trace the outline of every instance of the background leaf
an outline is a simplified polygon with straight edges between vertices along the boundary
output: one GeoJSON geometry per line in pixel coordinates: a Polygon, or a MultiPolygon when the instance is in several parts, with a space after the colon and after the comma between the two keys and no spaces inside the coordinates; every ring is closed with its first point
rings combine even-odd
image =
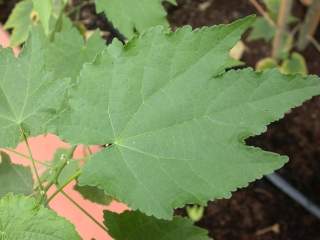
{"type": "MultiPolygon", "coordinates": [[[[104,12],[109,20],[111,21],[118,30],[128,38],[132,38],[136,33],[141,33],[149,28],[154,26],[161,25],[166,27],[170,26],[166,19],[166,13],[162,5],[163,0],[95,0],[97,12],[104,12]]],[[[170,3],[175,4],[175,0],[169,0],[170,3]]]]}
{"type": "Polygon", "coordinates": [[[31,15],[33,8],[32,0],[25,0],[16,4],[15,7],[12,12],[4,26],[6,30],[7,29],[13,29],[12,34],[10,40],[10,45],[14,47],[26,41],[32,28],[32,17],[31,15]]]}
{"type": "Polygon", "coordinates": [[[4,152],[0,152],[1,159],[0,164],[0,198],[9,193],[21,194],[28,195],[33,192],[33,182],[32,173],[30,168],[15,164],[11,163],[10,157],[4,152]]]}
{"type": "Polygon", "coordinates": [[[209,240],[206,230],[200,228],[192,225],[194,224],[190,220],[179,217],[175,217],[172,221],[159,220],[155,218],[147,216],[137,211],[128,211],[121,214],[116,214],[111,212],[105,211],[104,213],[105,223],[112,237],[116,240],[139,240],[143,239],[162,240],[164,239],[169,240],[175,240],[179,239],[188,240],[209,240]]]}
{"type": "Polygon", "coordinates": [[[55,240],[80,240],[79,236],[76,232],[74,226],[64,219],[58,216],[52,211],[39,205],[37,209],[36,202],[33,198],[10,194],[0,199],[0,235],[1,239],[20,240],[42,240],[46,239],[55,240]]]}

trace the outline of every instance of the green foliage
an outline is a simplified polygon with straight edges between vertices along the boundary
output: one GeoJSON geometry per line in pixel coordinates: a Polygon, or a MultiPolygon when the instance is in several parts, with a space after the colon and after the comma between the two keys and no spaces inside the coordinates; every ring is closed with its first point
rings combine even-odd
{"type": "Polygon", "coordinates": [[[308,71],[306,62],[303,56],[300,54],[296,52],[293,52],[289,58],[284,60],[281,66],[280,71],[284,74],[300,74],[304,75],[304,76],[308,74],[308,71]]]}
{"type": "Polygon", "coordinates": [[[192,221],[196,222],[201,220],[204,214],[204,207],[202,206],[197,205],[193,205],[191,206],[187,206],[186,209],[187,213],[189,217],[192,221]]]}
{"type": "Polygon", "coordinates": [[[171,221],[159,220],[153,217],[147,216],[137,211],[129,212],[125,212],[119,215],[111,212],[104,211],[105,224],[109,230],[110,235],[116,240],[138,240],[145,239],[160,240],[164,239],[169,240],[175,240],[179,239],[190,240],[209,240],[206,231],[202,229],[192,225],[192,221],[180,217],[176,217],[171,221]]]}
{"type": "Polygon", "coordinates": [[[15,7],[8,20],[4,26],[7,29],[13,29],[11,38],[10,42],[11,46],[15,46],[19,45],[25,41],[26,41],[28,37],[31,30],[33,21],[32,16],[32,11],[33,7],[32,0],[24,0],[24,1],[17,3],[15,7]]]}
{"type": "Polygon", "coordinates": [[[79,162],[75,160],[72,159],[72,153],[70,149],[58,149],[55,154],[53,160],[48,164],[50,164],[48,168],[46,170],[41,177],[44,182],[53,182],[57,184],[58,185],[62,185],[69,180],[69,178],[73,176],[79,169],[79,162]]]}
{"type": "Polygon", "coordinates": [[[0,157],[1,155],[0,162],[0,198],[4,196],[9,193],[21,194],[30,195],[33,191],[33,183],[32,174],[29,168],[19,165],[11,163],[10,157],[4,152],[0,152],[0,157]]]}
{"type": "Polygon", "coordinates": [[[73,188],[77,191],[82,195],[82,197],[92,202],[97,203],[103,205],[109,205],[113,199],[105,194],[104,191],[99,189],[95,187],[87,186],[79,186],[78,184],[73,188]]]}
{"type": "Polygon", "coordinates": [[[63,17],[63,25],[61,31],[56,33],[53,41],[46,46],[45,55],[45,60],[46,66],[48,70],[53,72],[56,79],[71,78],[74,82],[78,76],[83,64],[88,62],[92,62],[95,58],[105,47],[105,43],[101,37],[98,31],[93,34],[86,42],[83,37],[77,29],[73,27],[71,22],[67,19],[63,17]]]}
{"type": "Polygon", "coordinates": [[[130,208],[136,209],[158,218],[172,219],[173,209],[188,204],[204,205],[209,200],[230,197],[232,191],[245,186],[250,182],[281,167],[288,158],[244,145],[244,141],[247,137],[259,134],[266,130],[266,125],[281,118],[289,109],[300,104],[311,96],[319,94],[319,81],[315,76],[304,80],[299,76],[287,77],[280,75],[276,70],[257,74],[249,69],[224,73],[225,69],[232,66],[229,56],[229,51],[253,20],[250,16],[233,24],[193,31],[189,28],[183,28],[174,33],[167,33],[160,27],[152,29],[141,36],[130,41],[124,46],[116,41],[107,49],[95,63],[86,65],[80,75],[78,86],[71,90],[70,111],[64,116],[59,135],[75,144],[111,144],[111,146],[94,155],[86,164],[79,179],[80,185],[96,186],[104,190],[107,194],[128,204],[130,208]]]}
{"type": "Polygon", "coordinates": [[[0,100],[1,104],[0,111],[0,123],[1,127],[0,131],[1,137],[0,142],[0,146],[5,147],[15,147],[20,140],[21,130],[33,136],[46,132],[46,124],[55,117],[55,110],[60,106],[63,99],[62,97],[66,91],[69,85],[69,79],[61,79],[57,81],[53,78],[53,74],[49,72],[45,69],[43,52],[40,34],[35,30],[33,35],[26,44],[19,58],[15,58],[12,52],[7,49],[0,49],[0,100]]]}
{"type": "Polygon", "coordinates": [[[263,71],[269,69],[277,68],[278,66],[278,64],[276,60],[272,58],[268,57],[269,58],[264,58],[258,61],[256,65],[256,70],[259,71],[263,71]]]}
{"type": "Polygon", "coordinates": [[[17,46],[21,44],[26,41],[28,37],[33,26],[39,22],[43,28],[46,35],[49,36],[54,32],[57,23],[66,4],[66,0],[24,0],[18,3],[17,3],[8,20],[5,25],[5,29],[13,29],[11,40],[11,46],[17,46]]]}
{"type": "MultiPolygon", "coordinates": [[[[32,0],[32,8],[25,8],[29,0],[25,0],[16,7],[7,24],[19,32],[15,42],[21,43],[31,30],[33,36],[27,41],[19,58],[15,58],[9,50],[0,49],[0,147],[16,147],[22,134],[33,136],[53,131],[64,140],[75,145],[70,149],[59,149],[33,190],[31,172],[26,168],[12,164],[6,153],[1,153],[2,161],[0,165],[0,239],[36,240],[41,239],[80,239],[71,224],[44,207],[58,194],[67,183],[77,179],[76,189],[86,199],[104,205],[115,199],[125,202],[133,211],[120,214],[105,212],[105,223],[114,239],[208,239],[206,232],[192,225],[191,220],[173,217],[173,210],[186,204],[205,205],[210,200],[230,197],[232,192],[279,168],[287,161],[286,157],[245,145],[245,139],[264,132],[268,124],[279,119],[292,108],[313,96],[320,94],[320,81],[316,76],[282,75],[275,69],[256,73],[251,69],[227,70],[239,64],[228,55],[244,31],[255,21],[254,17],[248,17],[230,24],[193,30],[188,26],[170,33],[160,0],[144,2],[144,6],[158,21],[150,20],[148,14],[139,16],[127,1],[97,1],[98,9],[110,3],[107,14],[119,29],[130,38],[134,33],[134,28],[141,32],[151,25],[160,25],[132,38],[124,45],[115,39],[107,48],[97,32],[87,40],[61,15],[65,0],[59,5],[32,0]],[[78,144],[105,146],[100,151],[82,159],[84,166],[72,157],[78,144]],[[22,23],[18,14],[36,9],[38,19],[22,23]],[[7,192],[31,194],[37,198],[9,194],[4,196],[7,192]],[[50,196],[45,196],[54,184],[59,190],[50,196]],[[32,24],[40,21],[42,27],[33,28],[32,24]],[[59,20],[59,24],[52,24],[52,16],[59,20]],[[21,35],[23,24],[28,31],[21,35]],[[128,3],[127,8],[119,9],[124,3],[128,3]],[[127,13],[127,18],[123,19],[123,13],[127,13]]],[[[294,53],[289,62],[284,62],[283,66],[288,73],[304,72],[301,57],[294,53]]],[[[269,58],[260,70],[273,66],[269,58]]],[[[200,215],[188,209],[195,220],[200,215]]],[[[23,14],[25,21],[28,14],[23,14]]]]}
{"type": "Polygon", "coordinates": [[[168,27],[169,25],[166,19],[166,14],[161,4],[165,1],[175,4],[175,0],[95,0],[96,4],[97,12],[104,12],[109,20],[113,23],[116,28],[129,39],[133,37],[137,33],[141,33],[151,27],[159,25],[163,26],[168,27]]]}
{"type": "Polygon", "coordinates": [[[0,199],[0,239],[17,240],[42,240],[46,239],[55,240],[76,240],[80,239],[73,226],[66,220],[58,216],[52,211],[41,206],[38,207],[34,199],[29,197],[25,197],[18,195],[12,195],[10,194],[0,199]]]}

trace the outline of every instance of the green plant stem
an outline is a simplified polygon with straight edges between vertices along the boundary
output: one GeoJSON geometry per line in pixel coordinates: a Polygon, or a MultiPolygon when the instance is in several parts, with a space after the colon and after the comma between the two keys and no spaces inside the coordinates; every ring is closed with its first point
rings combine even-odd
{"type": "Polygon", "coordinates": [[[310,42],[310,37],[313,37],[319,23],[320,19],[320,0],[313,0],[312,4],[309,6],[308,11],[305,18],[300,30],[298,42],[298,49],[300,50],[304,50],[309,42],[310,42]]]}
{"type": "Polygon", "coordinates": [[[281,0],[281,1],[277,22],[276,34],[273,41],[272,57],[279,60],[281,51],[283,45],[284,35],[286,34],[287,30],[287,26],[291,12],[293,4],[293,0],[281,0]]]}
{"type": "Polygon", "coordinates": [[[57,172],[53,180],[49,182],[47,186],[46,186],[44,190],[46,194],[48,191],[53,185],[58,183],[58,179],[60,176],[62,171],[68,163],[69,160],[72,159],[75,149],[76,151],[77,145],[76,145],[71,148],[70,152],[63,163],[57,171],[57,172]]]}
{"type": "Polygon", "coordinates": [[[82,207],[73,199],[66,193],[62,190],[61,189],[61,194],[64,196],[71,202],[82,212],[98,226],[106,232],[108,233],[108,232],[107,228],[100,223],[89,213],[82,207]]]}
{"type": "Polygon", "coordinates": [[[25,132],[24,132],[22,127],[20,127],[21,134],[26,144],[27,149],[29,154],[30,159],[32,163],[32,167],[37,179],[38,183],[41,193],[42,196],[44,194],[44,190],[41,179],[40,178],[39,174],[36,167],[36,162],[33,157],[31,149],[26,135],[25,132]]]}
{"type": "Polygon", "coordinates": [[[276,24],[270,16],[268,12],[264,10],[262,6],[255,0],[249,0],[249,1],[256,9],[265,19],[269,24],[271,26],[275,28],[277,28],[277,25],[276,24]]]}
{"type": "MultiPolygon", "coordinates": [[[[31,160],[31,158],[26,155],[15,150],[10,148],[2,148],[5,150],[9,152],[17,155],[18,156],[22,157],[26,159],[31,160]]],[[[43,162],[38,160],[34,159],[35,162],[39,164],[43,165],[47,167],[49,167],[49,164],[43,162]]]]}
{"type": "Polygon", "coordinates": [[[47,206],[53,198],[58,194],[68,185],[74,180],[80,176],[81,172],[80,170],[78,171],[66,181],[63,185],[59,186],[57,190],[49,197],[46,203],[47,206]]]}

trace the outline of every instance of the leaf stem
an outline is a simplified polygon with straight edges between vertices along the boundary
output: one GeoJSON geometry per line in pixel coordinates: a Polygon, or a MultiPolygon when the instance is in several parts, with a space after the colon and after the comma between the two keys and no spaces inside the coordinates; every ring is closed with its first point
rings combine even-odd
{"type": "MultiPolygon", "coordinates": [[[[9,148],[2,148],[5,150],[9,152],[17,155],[18,156],[22,157],[26,159],[30,160],[32,159],[28,156],[13,149],[9,148]]],[[[50,165],[41,161],[34,159],[35,162],[39,164],[44,165],[44,166],[49,167],[50,165]]]]}
{"type": "Polygon", "coordinates": [[[71,202],[82,212],[98,226],[106,232],[108,233],[108,232],[107,228],[100,223],[88,212],[82,207],[73,199],[66,193],[62,190],[61,189],[61,194],[64,196],[71,202]]]}
{"type": "Polygon", "coordinates": [[[70,153],[66,157],[63,163],[58,170],[57,169],[56,175],[55,175],[53,180],[51,180],[45,188],[44,190],[46,194],[50,188],[55,184],[58,184],[58,179],[61,174],[62,171],[68,163],[68,162],[73,156],[75,149],[76,151],[77,145],[75,145],[70,149],[70,153]]]}
{"type": "Polygon", "coordinates": [[[63,185],[59,186],[57,190],[49,197],[46,203],[47,206],[51,200],[58,194],[68,185],[74,180],[80,176],[81,172],[81,170],[78,171],[66,181],[63,185]]]}
{"type": "Polygon", "coordinates": [[[26,135],[21,126],[20,127],[21,134],[26,144],[27,149],[29,154],[29,159],[30,159],[32,163],[32,167],[37,179],[39,187],[41,192],[40,194],[42,195],[44,194],[44,190],[41,179],[40,178],[39,174],[36,167],[36,162],[33,157],[31,149],[26,135]]]}

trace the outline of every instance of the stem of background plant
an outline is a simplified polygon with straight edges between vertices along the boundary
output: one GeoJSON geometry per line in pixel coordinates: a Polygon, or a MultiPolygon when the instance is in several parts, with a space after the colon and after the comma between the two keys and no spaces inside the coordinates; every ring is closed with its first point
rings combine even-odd
{"type": "Polygon", "coordinates": [[[80,176],[81,172],[81,170],[79,170],[62,185],[59,187],[58,188],[48,199],[46,203],[47,206],[51,200],[58,194],[68,185],[74,180],[78,178],[80,176]]]}
{"type": "Polygon", "coordinates": [[[61,189],[61,194],[64,196],[71,202],[81,211],[89,218],[98,226],[106,232],[108,233],[108,232],[107,228],[100,223],[89,213],[83,208],[74,200],[67,194],[62,190],[61,189]]]}
{"type": "Polygon", "coordinates": [[[270,16],[267,11],[265,11],[261,5],[255,0],[249,0],[250,2],[256,9],[265,19],[270,25],[271,26],[276,28],[277,26],[276,24],[270,16]]]}
{"type": "Polygon", "coordinates": [[[281,53],[281,49],[283,45],[285,35],[287,31],[287,26],[291,12],[293,4],[293,0],[281,0],[279,12],[277,22],[276,34],[273,41],[272,57],[275,59],[279,59],[281,53]]]}
{"type": "Polygon", "coordinates": [[[31,149],[26,135],[22,127],[20,125],[20,128],[21,134],[26,144],[27,149],[29,154],[30,159],[32,163],[32,167],[37,179],[39,187],[41,192],[40,191],[41,197],[44,193],[44,189],[39,175],[36,167],[36,163],[33,157],[31,149]]]}
{"type": "Polygon", "coordinates": [[[298,42],[298,49],[300,50],[304,50],[309,42],[310,42],[310,37],[313,37],[320,21],[320,0],[314,0],[310,6],[309,5],[308,11],[305,18],[300,30],[298,42]]]}

